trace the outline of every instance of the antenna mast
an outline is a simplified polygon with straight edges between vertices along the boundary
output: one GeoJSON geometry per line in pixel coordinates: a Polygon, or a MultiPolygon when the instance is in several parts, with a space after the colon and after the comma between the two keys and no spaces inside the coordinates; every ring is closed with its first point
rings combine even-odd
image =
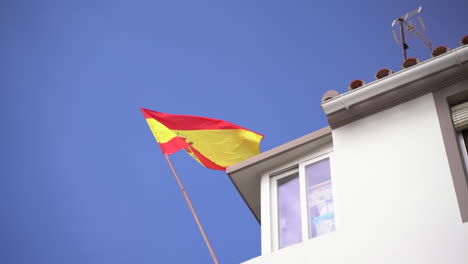
{"type": "Polygon", "coordinates": [[[396,19],[392,22],[392,27],[395,27],[398,23],[399,25],[400,36],[398,37],[397,31],[393,30],[393,35],[398,45],[401,42],[404,59],[405,61],[407,58],[407,50],[409,47],[406,41],[407,41],[405,35],[405,29],[409,33],[413,34],[418,38],[432,51],[432,45],[429,39],[428,39],[419,31],[423,31],[427,30],[421,17],[414,17],[421,12],[422,8],[423,7],[419,7],[419,8],[400,17],[396,19]],[[416,29],[420,26],[420,30],[416,29]]]}

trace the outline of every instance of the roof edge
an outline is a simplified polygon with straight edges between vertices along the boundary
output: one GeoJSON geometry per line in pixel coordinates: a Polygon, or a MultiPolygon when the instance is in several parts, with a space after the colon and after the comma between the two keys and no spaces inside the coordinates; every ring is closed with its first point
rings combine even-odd
{"type": "Polygon", "coordinates": [[[348,109],[354,105],[368,100],[380,94],[388,92],[408,83],[414,82],[441,71],[453,67],[458,67],[462,68],[462,65],[468,61],[468,46],[463,46],[441,55],[420,63],[412,67],[403,70],[378,80],[372,82],[356,89],[349,91],[326,101],[321,104],[323,110],[327,116],[344,109],[348,109]]]}
{"type": "Polygon", "coordinates": [[[269,150],[264,152],[245,160],[231,166],[226,169],[226,172],[229,176],[235,173],[248,168],[266,160],[273,158],[285,152],[292,150],[310,142],[325,136],[331,134],[331,130],[330,126],[327,126],[301,137],[269,150]]]}

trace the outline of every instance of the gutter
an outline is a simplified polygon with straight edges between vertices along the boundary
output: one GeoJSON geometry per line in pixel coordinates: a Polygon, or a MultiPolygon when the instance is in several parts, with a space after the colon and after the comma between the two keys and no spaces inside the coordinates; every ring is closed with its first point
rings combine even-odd
{"type": "Polygon", "coordinates": [[[412,67],[398,72],[391,75],[368,84],[351,91],[347,92],[328,100],[321,105],[324,112],[328,115],[343,109],[348,109],[353,105],[367,100],[373,97],[393,90],[401,86],[424,78],[425,77],[447,69],[458,66],[462,70],[462,65],[468,61],[468,46],[465,45],[444,54],[418,64],[412,67]]]}

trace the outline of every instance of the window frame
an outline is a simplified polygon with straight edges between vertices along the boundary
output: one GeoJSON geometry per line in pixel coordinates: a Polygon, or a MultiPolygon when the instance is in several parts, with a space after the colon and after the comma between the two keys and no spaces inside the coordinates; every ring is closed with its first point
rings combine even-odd
{"type": "Polygon", "coordinates": [[[442,88],[433,92],[434,101],[444,144],[448,162],[458,203],[462,223],[468,222],[468,175],[467,171],[468,165],[465,161],[460,139],[459,137],[460,133],[455,128],[453,123],[451,107],[462,103],[468,100],[468,80],[463,80],[442,88]]]}
{"type": "MultiPolygon", "coordinates": [[[[284,166],[279,167],[266,173],[268,178],[269,190],[269,203],[268,205],[270,213],[270,221],[269,236],[271,239],[271,251],[275,251],[299,244],[317,237],[309,237],[309,228],[310,228],[307,196],[306,187],[306,177],[305,168],[309,165],[325,159],[329,159],[330,167],[330,179],[332,183],[332,191],[335,203],[335,195],[333,181],[333,150],[331,146],[327,146],[316,151],[312,154],[294,162],[292,162],[284,166]],[[281,179],[289,176],[297,172],[299,173],[299,179],[301,218],[301,241],[295,244],[281,248],[279,246],[279,230],[278,207],[277,181],[281,179]]],[[[335,226],[336,224],[336,213],[335,215],[335,226]]]]}
{"type": "MultiPolygon", "coordinates": [[[[299,190],[301,190],[301,177],[299,171],[299,169],[296,165],[295,167],[278,173],[270,177],[270,203],[272,219],[272,233],[274,234],[272,237],[272,244],[275,249],[279,249],[279,236],[280,232],[279,229],[278,194],[278,182],[279,180],[290,176],[297,173],[299,181],[299,190]]],[[[302,207],[301,205],[301,234],[303,233],[302,228],[303,224],[302,207]]],[[[300,200],[302,199],[302,195],[300,193],[300,200]]],[[[302,236],[301,242],[304,240],[302,236]]]]}

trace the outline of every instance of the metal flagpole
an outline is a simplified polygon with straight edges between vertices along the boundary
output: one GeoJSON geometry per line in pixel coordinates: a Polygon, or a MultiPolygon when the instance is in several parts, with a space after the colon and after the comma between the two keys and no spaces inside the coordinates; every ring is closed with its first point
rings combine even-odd
{"type": "Polygon", "coordinates": [[[197,215],[187,194],[175,170],[167,154],[164,154],[165,157],[173,174],[174,175],[179,186],[191,211],[194,218],[207,246],[210,253],[215,264],[219,263],[217,259],[209,241],[206,235],[197,215]]]}

